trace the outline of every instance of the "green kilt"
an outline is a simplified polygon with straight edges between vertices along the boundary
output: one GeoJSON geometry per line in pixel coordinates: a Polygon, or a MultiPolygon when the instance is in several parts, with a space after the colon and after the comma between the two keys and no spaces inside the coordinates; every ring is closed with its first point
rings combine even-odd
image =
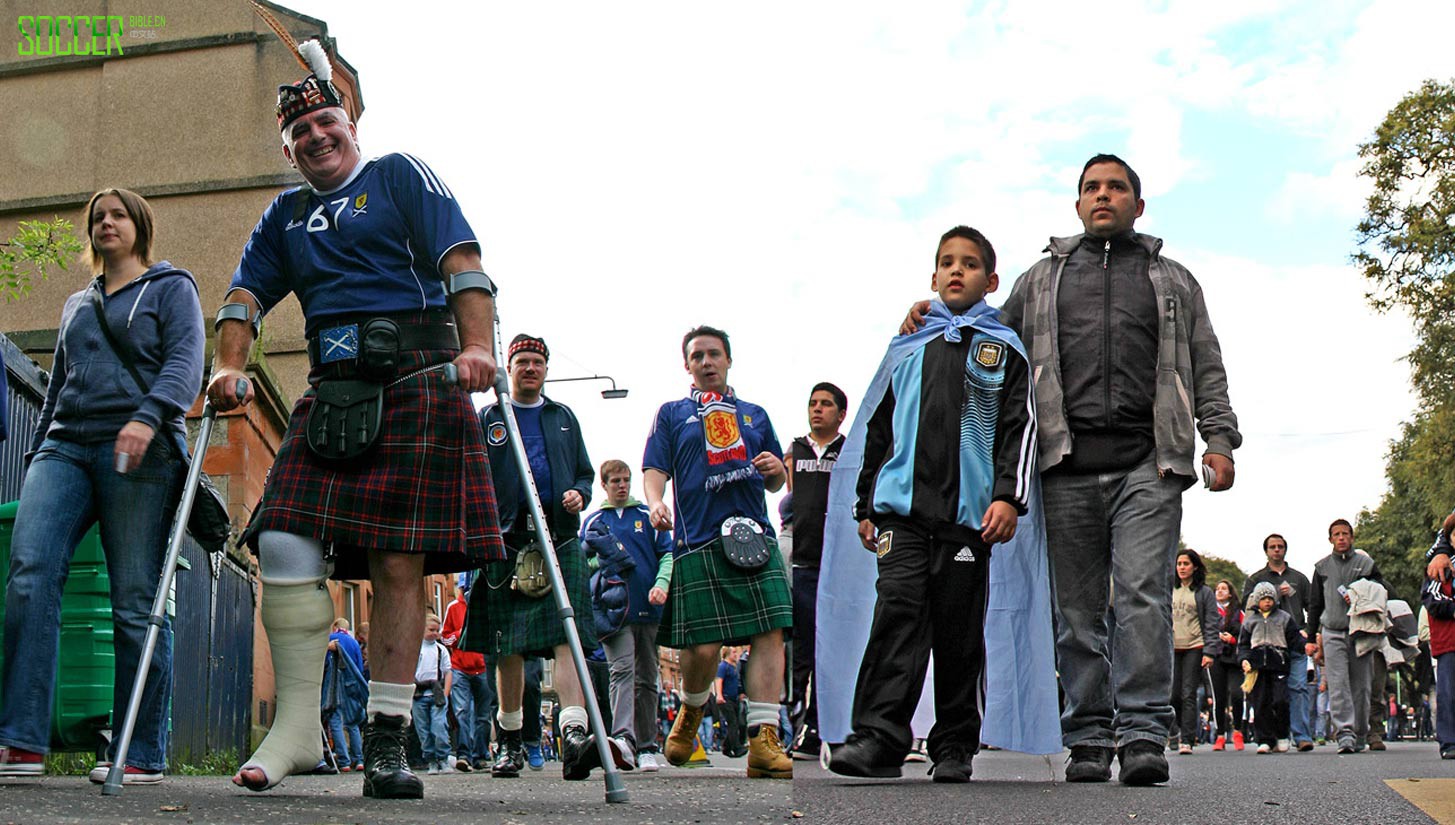
{"type": "Polygon", "coordinates": [[[677,649],[708,643],[730,645],[747,644],[753,636],[770,630],[793,627],[792,599],[786,567],[776,542],[769,538],[774,555],[762,570],[749,573],[731,565],[723,554],[720,538],[692,552],[675,556],[668,598],[660,623],[666,637],[658,644],[677,649]]]}
{"type": "MultiPolygon", "coordinates": [[[[554,593],[538,598],[527,597],[510,587],[518,548],[511,546],[507,537],[508,560],[487,563],[476,579],[469,594],[462,648],[492,657],[510,655],[551,658],[554,646],[567,644],[566,631],[559,616],[554,593]]],[[[583,649],[588,652],[598,646],[591,605],[588,566],[580,541],[573,537],[557,543],[556,552],[583,649]]]]}

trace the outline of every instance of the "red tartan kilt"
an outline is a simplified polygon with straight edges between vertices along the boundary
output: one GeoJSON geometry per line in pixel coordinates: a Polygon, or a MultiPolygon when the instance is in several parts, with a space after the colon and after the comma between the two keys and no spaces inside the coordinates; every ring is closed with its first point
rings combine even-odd
{"type": "MultiPolygon", "coordinates": [[[[258,533],[273,530],[317,538],[335,550],[334,579],[368,579],[366,549],[425,554],[425,573],[447,573],[476,568],[506,556],[500,536],[494,491],[483,432],[468,393],[445,382],[438,370],[405,380],[384,391],[385,412],[379,436],[366,455],[344,463],[319,458],[307,446],[303,427],[314,400],[310,394],[298,400],[244,540],[255,550],[258,533]]],[[[402,351],[399,375],[453,359],[456,351],[402,351]]]]}

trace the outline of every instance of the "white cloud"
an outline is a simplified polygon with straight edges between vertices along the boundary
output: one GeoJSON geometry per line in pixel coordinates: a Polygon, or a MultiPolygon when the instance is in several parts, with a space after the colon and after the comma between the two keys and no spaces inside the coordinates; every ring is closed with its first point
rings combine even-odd
{"type": "MultiPolygon", "coordinates": [[[[908,302],[926,294],[933,242],[948,225],[971,222],[996,241],[1005,293],[1053,235],[1074,233],[1074,181],[1085,156],[1104,149],[1132,156],[1156,202],[1141,228],[1163,231],[1156,204],[1177,203],[1192,182],[1228,182],[1209,196],[1222,213],[1246,215],[1244,170],[1193,152],[1184,133],[1190,112],[1255,123],[1270,149],[1294,148],[1309,164],[1289,175],[1265,212],[1342,238],[1362,200],[1350,158],[1387,109],[1425,76],[1449,74],[1444,39],[1455,26],[1455,3],[1374,1],[1363,8],[1291,3],[1150,3],[1120,15],[1086,3],[749,4],[726,8],[675,3],[441,5],[429,20],[452,27],[449,48],[376,24],[381,3],[292,0],[298,10],[325,20],[359,74],[369,108],[359,128],[366,152],[408,149],[428,160],[458,195],[483,242],[487,267],[502,285],[501,316],[507,335],[526,330],[550,340],[556,376],[605,371],[633,390],[627,402],[601,402],[592,384],[552,385],[552,393],[579,409],[593,458],[623,457],[635,466],[653,410],[687,388],[677,347],[681,333],[698,321],[719,324],[734,334],[734,383],[769,410],[784,440],[803,429],[806,390],[819,379],[840,382],[855,404],[908,302]]],[[[1184,529],[1193,545],[1252,564],[1262,534],[1277,528],[1290,537],[1293,556],[1321,549],[1323,525],[1379,498],[1385,444],[1411,406],[1400,356],[1409,346],[1402,319],[1374,317],[1362,303],[1363,285],[1347,266],[1270,268],[1239,246],[1247,228],[1209,222],[1169,231],[1168,250],[1201,276],[1227,355],[1235,402],[1248,434],[1235,491],[1217,496],[1189,492],[1184,529]]],[[[1308,249],[1309,260],[1336,260],[1348,250],[1308,249]]]]}

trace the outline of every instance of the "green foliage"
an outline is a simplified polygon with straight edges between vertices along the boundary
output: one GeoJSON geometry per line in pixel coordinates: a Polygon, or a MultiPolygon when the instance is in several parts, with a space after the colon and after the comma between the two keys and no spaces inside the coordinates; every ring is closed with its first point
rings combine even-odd
{"type": "Polygon", "coordinates": [[[1228,559],[1210,554],[1203,554],[1202,558],[1206,567],[1206,582],[1209,587],[1215,589],[1219,580],[1226,579],[1232,583],[1233,587],[1239,591],[1240,597],[1246,598],[1246,594],[1240,593],[1249,574],[1241,569],[1236,563],[1228,559]]]}
{"type": "Polygon", "coordinates": [[[51,267],[67,270],[67,264],[78,256],[84,246],[75,235],[72,222],[56,216],[51,222],[35,221],[20,221],[16,234],[7,242],[0,242],[0,293],[7,303],[23,298],[36,282],[48,278],[51,267]]]}
{"type": "Polygon", "coordinates": [[[1415,323],[1418,343],[1410,355],[1417,390],[1425,403],[1438,402],[1455,375],[1455,279],[1455,84],[1428,80],[1404,98],[1387,115],[1370,142],[1360,145],[1359,154],[1366,161],[1361,171],[1374,186],[1357,229],[1359,249],[1352,257],[1370,283],[1369,301],[1381,312],[1397,307],[1408,311],[1415,323]]]}

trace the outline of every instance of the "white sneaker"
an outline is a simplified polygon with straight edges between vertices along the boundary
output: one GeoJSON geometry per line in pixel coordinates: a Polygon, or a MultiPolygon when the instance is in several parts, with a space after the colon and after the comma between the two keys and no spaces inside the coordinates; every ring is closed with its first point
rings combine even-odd
{"type": "Polygon", "coordinates": [[[440,771],[439,763],[435,762],[428,763],[427,774],[430,775],[438,775],[440,771]]]}
{"type": "Polygon", "coordinates": [[[1261,744],[1257,747],[1256,754],[1267,754],[1271,752],[1270,746],[1266,744],[1261,744]]]}
{"type": "Polygon", "coordinates": [[[1288,752],[1290,748],[1290,740],[1286,739],[1278,739],[1276,747],[1277,752],[1282,753],[1288,752]]]}
{"type": "Polygon", "coordinates": [[[637,768],[644,772],[656,772],[660,767],[654,752],[648,751],[643,751],[637,754],[636,760],[637,768]]]}

